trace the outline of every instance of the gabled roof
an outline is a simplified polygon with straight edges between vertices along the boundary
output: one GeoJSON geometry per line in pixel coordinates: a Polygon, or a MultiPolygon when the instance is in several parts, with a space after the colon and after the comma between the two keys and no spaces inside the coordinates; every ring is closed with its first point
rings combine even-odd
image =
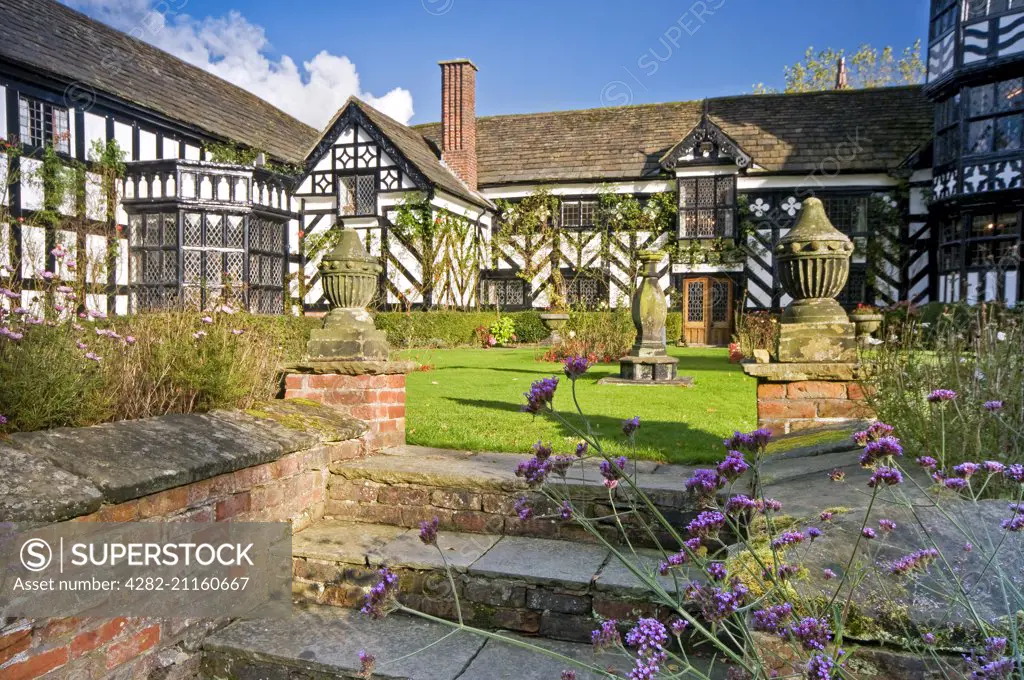
{"type": "Polygon", "coordinates": [[[300,152],[317,136],[315,130],[251,93],[163,51],[92,19],[53,0],[1,0],[0,5],[0,58],[46,73],[63,81],[74,82],[157,112],[190,128],[217,138],[230,139],[248,146],[264,150],[272,156],[288,162],[301,162],[300,152]]]}
{"type": "MultiPolygon", "coordinates": [[[[934,111],[917,86],[884,88],[775,95],[746,95],[707,99],[709,119],[751,156],[753,164],[767,171],[785,173],[833,172],[837,160],[843,172],[882,172],[898,166],[912,150],[931,137],[934,111]]],[[[697,125],[702,116],[702,102],[677,102],[574,111],[482,117],[477,120],[478,177],[481,187],[520,182],[593,181],[652,178],[663,173],[659,160],[697,125]]],[[[441,135],[439,122],[413,127],[436,145],[441,135]]]]}
{"type": "Polygon", "coordinates": [[[482,207],[494,207],[487,199],[471,189],[443,164],[438,155],[423,136],[411,128],[398,122],[356,97],[351,96],[307,149],[304,158],[308,170],[312,168],[346,126],[354,108],[363,114],[368,122],[378,130],[430,183],[452,195],[482,207]]]}
{"type": "Polygon", "coordinates": [[[733,164],[743,168],[750,167],[751,157],[717,125],[708,117],[707,101],[700,121],[688,134],[661,157],[659,164],[668,171],[682,165],[733,164]]]}

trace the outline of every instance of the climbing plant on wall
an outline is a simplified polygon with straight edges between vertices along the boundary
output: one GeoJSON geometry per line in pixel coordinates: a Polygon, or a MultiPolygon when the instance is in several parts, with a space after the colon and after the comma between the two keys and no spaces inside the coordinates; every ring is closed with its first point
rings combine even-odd
{"type": "Polygon", "coordinates": [[[500,257],[502,253],[509,255],[520,265],[516,275],[532,286],[537,282],[537,277],[548,267],[552,268],[548,289],[549,304],[556,309],[564,305],[565,296],[564,283],[557,266],[557,258],[560,247],[558,205],[558,199],[540,187],[521,200],[513,201],[498,200],[499,216],[499,227],[493,238],[494,257],[500,257]]]}
{"type": "Polygon", "coordinates": [[[640,252],[655,247],[673,256],[675,238],[661,239],[663,234],[674,232],[677,213],[675,192],[660,192],[642,199],[634,195],[615,193],[608,187],[602,187],[599,193],[599,221],[605,228],[602,253],[607,262],[616,264],[623,273],[622,285],[629,298],[633,295],[642,266],[639,257],[640,252]]]}

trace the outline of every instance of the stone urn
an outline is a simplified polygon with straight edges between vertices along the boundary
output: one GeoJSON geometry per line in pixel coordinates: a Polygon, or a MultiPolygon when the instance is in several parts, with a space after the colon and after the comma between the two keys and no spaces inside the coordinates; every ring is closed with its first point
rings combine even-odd
{"type": "Polygon", "coordinates": [[[797,225],[777,244],[775,252],[780,281],[785,290],[794,300],[782,314],[781,322],[812,323],[848,323],[848,317],[835,298],[842,290],[848,280],[850,259],[854,248],[852,241],[830,223],[820,199],[811,197],[803,201],[803,209],[797,225]]]}
{"type": "Polygon", "coordinates": [[[855,324],[857,341],[862,345],[867,345],[869,340],[873,334],[879,330],[884,319],[884,315],[876,312],[856,311],[849,314],[849,319],[855,324]]]}
{"type": "Polygon", "coordinates": [[[322,258],[319,267],[324,294],[331,309],[325,317],[323,327],[312,331],[307,347],[309,359],[330,360],[387,360],[389,349],[385,335],[375,328],[372,317],[366,309],[377,289],[378,276],[382,269],[377,259],[367,253],[357,232],[340,226],[340,234],[336,246],[322,258]]]}
{"type": "Polygon", "coordinates": [[[539,315],[544,326],[549,332],[549,336],[546,342],[552,345],[560,344],[562,340],[560,333],[561,329],[566,325],[570,317],[568,313],[553,311],[544,312],[539,315]]]}

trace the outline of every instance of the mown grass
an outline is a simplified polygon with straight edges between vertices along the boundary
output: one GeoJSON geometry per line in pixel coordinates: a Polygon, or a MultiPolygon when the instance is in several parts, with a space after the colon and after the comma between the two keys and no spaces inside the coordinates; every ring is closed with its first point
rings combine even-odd
{"type": "MultiPolygon", "coordinates": [[[[572,452],[579,438],[570,428],[547,417],[534,417],[520,411],[532,380],[553,375],[562,376],[561,364],[537,361],[538,349],[454,349],[450,350],[410,350],[399,353],[404,358],[434,365],[433,370],[409,374],[407,384],[407,439],[410,444],[461,449],[524,453],[539,439],[554,444],[556,452],[572,452]]],[[[618,373],[618,364],[596,365],[576,384],[579,401],[594,430],[608,450],[616,454],[631,454],[621,433],[621,421],[639,414],[641,423],[635,457],[677,463],[699,463],[715,461],[723,454],[722,439],[736,430],[750,430],[756,426],[755,381],[744,374],[738,365],[729,364],[726,349],[671,348],[669,352],[680,359],[679,375],[694,377],[694,387],[655,387],[596,385],[598,379],[618,373]]],[[[555,409],[567,415],[573,424],[581,423],[572,406],[569,381],[562,377],[555,401],[555,409]]]]}

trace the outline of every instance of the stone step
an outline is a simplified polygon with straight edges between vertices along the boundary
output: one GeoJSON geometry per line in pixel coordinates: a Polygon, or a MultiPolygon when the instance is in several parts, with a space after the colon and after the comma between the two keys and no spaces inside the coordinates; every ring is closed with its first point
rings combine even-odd
{"type": "MultiPolygon", "coordinates": [[[[327,517],[412,528],[437,516],[443,529],[473,533],[538,537],[589,542],[597,541],[587,530],[573,522],[560,521],[557,508],[539,493],[533,492],[515,474],[516,464],[529,456],[404,446],[389,449],[375,456],[332,466],[326,510],[327,517]],[[534,509],[534,517],[521,520],[514,508],[516,501],[524,495],[534,509]]],[[[677,527],[684,527],[699,510],[683,485],[695,468],[640,460],[635,464],[636,482],[662,514],[677,527]]],[[[607,538],[619,538],[611,511],[613,501],[620,511],[630,509],[629,490],[624,483],[611,493],[603,484],[596,460],[587,460],[572,467],[564,482],[578,510],[591,518],[603,518],[599,527],[607,538]]],[[[654,545],[647,533],[638,529],[630,515],[622,519],[632,539],[649,548],[654,545]]],[[[671,539],[663,532],[657,539],[664,544],[671,539]]],[[[644,508],[640,516],[650,516],[644,508]]]]}
{"type": "MultiPolygon", "coordinates": [[[[362,606],[365,593],[379,580],[377,570],[385,564],[399,575],[401,602],[426,613],[451,620],[459,620],[444,562],[449,563],[464,621],[486,629],[506,629],[560,640],[587,641],[601,618],[632,619],[642,615],[667,619],[668,610],[652,601],[650,590],[611,550],[601,545],[540,538],[440,531],[437,548],[423,544],[416,529],[326,519],[294,535],[293,541],[294,595],[299,601],[353,608],[362,606]]],[[[635,554],[625,552],[631,565],[655,577],[667,593],[676,593],[692,578],[682,570],[667,576],[656,575],[661,554],[641,549],[635,554]]]]}
{"type": "MultiPolygon", "coordinates": [[[[235,679],[262,680],[323,680],[338,678],[361,679],[359,653],[363,649],[376,657],[375,679],[399,680],[557,680],[564,669],[575,668],[568,663],[501,640],[488,639],[433,622],[396,613],[382,620],[372,620],[353,611],[329,607],[310,606],[299,608],[291,618],[278,620],[238,621],[204,641],[202,677],[207,680],[235,679]]],[[[558,654],[600,668],[610,667],[624,678],[630,666],[626,658],[616,655],[595,653],[590,644],[524,638],[504,631],[501,635],[510,641],[529,642],[558,654]]],[[[576,667],[578,680],[595,680],[602,676],[576,667]]],[[[710,676],[724,679],[725,669],[718,666],[710,676]]]]}

